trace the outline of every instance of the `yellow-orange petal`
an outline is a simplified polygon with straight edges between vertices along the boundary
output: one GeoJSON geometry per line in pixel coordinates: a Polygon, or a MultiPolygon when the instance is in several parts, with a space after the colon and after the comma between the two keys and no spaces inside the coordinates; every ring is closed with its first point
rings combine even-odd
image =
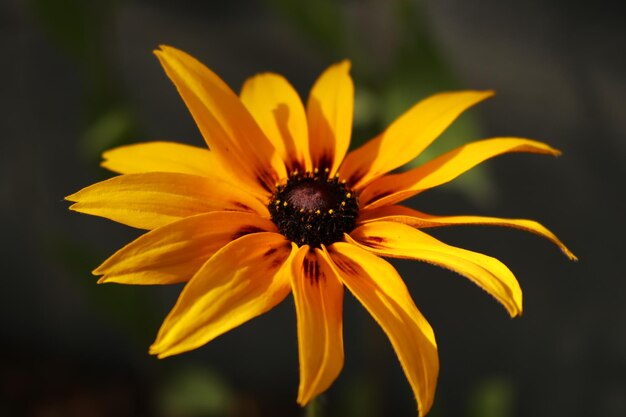
{"type": "Polygon", "coordinates": [[[121,174],[152,172],[173,172],[204,176],[212,176],[216,168],[220,170],[219,160],[207,149],[174,142],[155,141],[121,146],[104,152],[102,166],[114,172],[121,174]]]}
{"type": "Polygon", "coordinates": [[[488,225],[509,227],[518,229],[533,233],[543,237],[549,240],[559,247],[564,254],[571,260],[577,260],[576,256],[549,230],[536,221],[524,219],[512,219],[478,216],[463,215],[455,216],[439,216],[423,213],[407,207],[399,205],[386,206],[370,210],[364,210],[357,221],[362,224],[380,221],[388,221],[406,224],[420,229],[434,227],[462,225],[488,225]]]}
{"type": "Polygon", "coordinates": [[[224,166],[228,166],[233,175],[239,176],[241,181],[252,183],[267,191],[272,190],[276,181],[286,176],[285,166],[278,154],[234,92],[213,72],[194,58],[182,51],[168,46],[162,46],[155,53],[168,76],[175,85],[186,104],[211,151],[217,155],[224,166]]]}
{"type": "Polygon", "coordinates": [[[459,115],[470,107],[492,96],[493,91],[460,91],[436,94],[419,102],[399,117],[382,133],[359,148],[349,153],[340,169],[341,177],[347,180],[354,190],[358,190],[373,180],[407,163],[415,158],[443,132],[459,115]]]}
{"type": "Polygon", "coordinates": [[[371,209],[399,202],[417,194],[422,191],[441,185],[452,180],[482,162],[486,160],[505,153],[520,152],[546,154],[557,156],[560,152],[543,143],[533,140],[518,138],[494,138],[474,142],[457,148],[405,173],[384,176],[374,181],[364,189],[360,197],[362,204],[371,209]]]}
{"type": "Polygon", "coordinates": [[[75,203],[69,209],[76,211],[102,217],[137,228],[151,230],[183,218],[207,212],[229,210],[236,211],[253,212],[263,217],[270,217],[265,205],[245,191],[218,180],[187,174],[153,172],[149,173],[120,175],[87,187],[65,198],[75,203]]]}
{"type": "Polygon", "coordinates": [[[380,221],[365,224],[358,227],[346,236],[347,240],[378,255],[399,258],[413,259],[428,262],[456,272],[468,278],[490,294],[506,308],[512,318],[522,313],[522,292],[518,282],[510,270],[497,259],[478,253],[447,245],[432,237],[407,225],[391,222],[380,221]]]}
{"type": "Polygon", "coordinates": [[[211,212],[186,218],[155,229],[141,236],[116,252],[92,272],[96,275],[102,275],[98,282],[146,285],[154,285],[169,284],[188,281],[213,254],[230,242],[246,234],[261,232],[275,232],[276,228],[271,220],[262,218],[255,214],[238,212],[211,212]]]}
{"type": "Polygon", "coordinates": [[[439,368],[437,347],[433,330],[427,321],[416,307],[402,279],[388,262],[352,244],[341,242],[336,242],[328,248],[334,269],[344,284],[368,311],[381,327],[388,337],[395,351],[416,398],[419,416],[423,416],[428,412],[433,403],[439,368]]]}
{"type": "Polygon", "coordinates": [[[324,71],[315,83],[311,91],[307,104],[307,113],[311,159],[314,168],[330,169],[330,175],[334,175],[342,161],[349,147],[352,128],[354,105],[354,85],[349,73],[350,67],[350,62],[346,60],[334,65],[324,71]]]}
{"type": "Polygon", "coordinates": [[[284,162],[289,172],[296,170],[303,171],[311,169],[309,150],[308,128],[305,110],[299,95],[287,80],[278,74],[268,73],[263,73],[250,78],[244,83],[240,96],[241,100],[277,151],[284,162]]]}
{"type": "Polygon", "coordinates": [[[155,141],[122,146],[104,152],[101,166],[115,172],[122,174],[153,172],[168,172],[183,173],[201,176],[233,184],[238,188],[244,189],[261,200],[267,199],[267,191],[259,192],[259,188],[248,181],[243,182],[238,176],[232,174],[229,168],[220,163],[220,159],[212,152],[207,149],[174,142],[155,141]]]}
{"type": "Polygon", "coordinates": [[[326,390],[338,376],[343,366],[344,357],[342,328],[343,286],[329,265],[325,254],[318,250],[312,253],[308,245],[304,245],[297,252],[292,261],[291,285],[295,303],[297,317],[298,341],[300,372],[300,382],[297,402],[304,406],[313,398],[326,390]]]}
{"type": "Polygon", "coordinates": [[[270,310],[285,298],[290,292],[289,276],[291,272],[289,258],[292,253],[291,244],[280,235],[275,233],[254,233],[242,237],[227,245],[210,258],[186,285],[176,304],[163,323],[159,331],[155,342],[150,348],[150,353],[162,358],[198,348],[224,333],[270,310]]]}

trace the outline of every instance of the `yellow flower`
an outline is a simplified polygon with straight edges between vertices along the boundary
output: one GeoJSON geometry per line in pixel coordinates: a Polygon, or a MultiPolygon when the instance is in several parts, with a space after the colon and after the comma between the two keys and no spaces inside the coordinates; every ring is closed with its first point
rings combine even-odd
{"type": "Polygon", "coordinates": [[[292,292],[296,308],[300,371],[298,403],[304,405],[331,385],[343,367],[342,306],[345,287],[360,301],[387,334],[416,397],[419,413],[424,416],[432,406],[438,372],[438,354],[433,330],[417,308],[399,274],[383,257],[406,258],[428,262],[454,271],[470,279],[502,303],[512,317],[522,312],[522,292],[511,270],[494,258],[445,244],[421,231],[426,228],[464,224],[481,224],[507,226],[533,232],[553,241],[571,260],[576,258],[552,233],[535,221],[471,216],[431,216],[397,204],[423,191],[444,184],[485,160],[511,151],[558,155],[558,151],[542,143],[514,137],[488,139],[462,146],[414,169],[398,174],[389,173],[414,159],[466,109],[491,96],[492,92],[466,91],[437,94],[414,105],[379,135],[353,152],[348,152],[353,118],[353,85],[347,60],[330,67],[316,80],[305,108],[293,87],[282,76],[266,72],[247,80],[239,97],[214,73],[191,56],[170,46],[154,51],[188,107],[209,148],[203,149],[170,142],[152,142],[122,147],[105,152],[103,166],[122,175],[97,183],[67,197],[72,209],[149,231],[111,256],[94,271],[100,283],[161,284],[187,282],[177,302],[165,320],[149,352],[162,358],[198,348],[220,335],[273,308],[292,292]]]}

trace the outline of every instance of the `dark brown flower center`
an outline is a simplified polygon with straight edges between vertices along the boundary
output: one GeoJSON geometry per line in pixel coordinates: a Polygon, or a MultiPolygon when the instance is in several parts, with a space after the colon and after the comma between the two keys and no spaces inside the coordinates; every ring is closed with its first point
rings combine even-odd
{"type": "Polygon", "coordinates": [[[347,186],[345,181],[341,181],[336,177],[329,178],[327,173],[316,171],[301,173],[295,172],[291,174],[285,185],[278,185],[268,206],[273,221],[283,235],[300,246],[306,244],[312,247],[319,247],[323,244],[329,245],[337,241],[343,240],[343,234],[348,233],[355,227],[358,210],[358,204],[356,196],[347,186]]]}

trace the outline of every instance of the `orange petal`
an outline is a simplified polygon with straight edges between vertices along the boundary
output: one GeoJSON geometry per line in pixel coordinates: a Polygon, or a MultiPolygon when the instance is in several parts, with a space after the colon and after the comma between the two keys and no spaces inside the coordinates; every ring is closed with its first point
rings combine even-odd
{"type": "Polygon", "coordinates": [[[183,218],[202,213],[227,210],[253,212],[263,217],[270,217],[266,206],[247,192],[215,179],[180,173],[153,172],[149,173],[120,175],[87,187],[67,197],[69,201],[75,202],[69,209],[106,218],[134,227],[151,230],[183,218]]]}
{"type": "Polygon", "coordinates": [[[214,73],[190,55],[169,46],[162,46],[155,52],[168,76],[176,86],[193,117],[210,149],[217,155],[223,165],[229,167],[232,174],[237,176],[244,182],[256,184],[267,191],[272,190],[278,179],[286,177],[284,164],[278,154],[234,92],[214,73]]]}
{"type": "Polygon", "coordinates": [[[273,233],[254,233],[235,240],[218,251],[194,276],[186,285],[173,309],[166,318],[160,329],[156,340],[150,348],[150,353],[162,358],[198,348],[220,335],[273,308],[289,294],[290,257],[292,253],[290,244],[281,235],[273,233]]]}
{"type": "Polygon", "coordinates": [[[354,86],[349,73],[350,67],[350,61],[343,61],[330,67],[322,73],[312,88],[307,104],[307,114],[309,129],[309,137],[311,157],[313,167],[322,170],[326,168],[330,170],[330,175],[334,175],[342,161],[349,147],[352,128],[354,105],[354,86]]]}
{"type": "Polygon", "coordinates": [[[490,294],[505,307],[512,318],[522,313],[522,292],[516,279],[509,269],[498,260],[479,253],[473,252],[447,245],[420,231],[404,224],[380,221],[365,224],[356,228],[346,239],[380,256],[414,259],[431,263],[456,272],[468,278],[490,294]]]}
{"type": "Polygon", "coordinates": [[[337,242],[329,247],[328,251],[333,262],[333,268],[345,285],[369,312],[386,333],[399,359],[400,363],[416,397],[419,416],[427,414],[433,403],[439,367],[437,348],[434,333],[431,327],[415,305],[402,279],[388,262],[352,244],[337,242]]]}
{"type": "Polygon", "coordinates": [[[309,245],[301,247],[293,258],[292,265],[291,284],[294,297],[297,316],[300,372],[300,382],[297,401],[301,405],[305,405],[313,398],[326,390],[338,376],[343,366],[344,357],[342,327],[343,286],[329,266],[327,256],[319,250],[311,253],[309,245]]]}
{"type": "Polygon", "coordinates": [[[257,214],[236,212],[212,212],[186,218],[155,229],[141,236],[115,253],[92,273],[102,276],[98,282],[149,285],[174,283],[188,281],[213,254],[230,242],[246,234],[267,231],[273,232],[277,230],[270,220],[260,218],[257,214]]]}
{"type": "Polygon", "coordinates": [[[279,75],[271,73],[265,73],[254,76],[245,82],[240,95],[242,101],[272,144],[276,149],[283,160],[289,172],[296,170],[302,171],[311,170],[307,121],[304,107],[298,94],[285,78],[279,75]]]}
{"type": "Polygon", "coordinates": [[[346,179],[353,189],[358,190],[373,180],[407,163],[415,158],[443,132],[464,110],[493,95],[493,91],[460,91],[437,94],[419,102],[393,122],[384,132],[359,148],[349,153],[340,169],[341,177],[346,179]]]}
{"type": "Polygon", "coordinates": [[[369,223],[377,221],[388,221],[406,224],[420,229],[434,227],[462,225],[485,225],[502,226],[514,228],[534,233],[551,241],[558,246],[567,257],[572,260],[577,260],[576,256],[549,230],[536,221],[523,219],[510,219],[490,217],[461,215],[463,216],[437,216],[423,213],[401,205],[395,205],[393,206],[386,206],[371,210],[364,210],[358,220],[359,224],[369,223]]]}
{"type": "Polygon", "coordinates": [[[438,186],[450,181],[482,162],[486,160],[502,154],[516,152],[525,152],[542,154],[559,155],[560,152],[543,143],[527,139],[513,138],[495,138],[475,142],[462,146],[442,155],[435,159],[405,173],[385,176],[374,181],[366,187],[360,197],[363,206],[370,208],[375,208],[396,203],[415,195],[424,190],[438,186]]]}

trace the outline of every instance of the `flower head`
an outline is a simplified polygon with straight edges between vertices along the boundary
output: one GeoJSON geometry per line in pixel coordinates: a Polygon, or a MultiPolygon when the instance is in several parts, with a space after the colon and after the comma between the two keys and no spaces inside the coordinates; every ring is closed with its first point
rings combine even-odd
{"type": "Polygon", "coordinates": [[[281,76],[267,72],[248,79],[238,97],[217,75],[186,53],[164,45],[155,53],[185,102],[208,145],[208,149],[167,142],[151,142],[121,147],[105,152],[103,166],[122,175],[91,185],[68,197],[73,210],[110,219],[148,232],[115,253],[93,272],[104,282],[131,284],[165,284],[187,282],[177,302],[163,324],[149,352],[161,358],[198,348],[220,335],[269,310],[293,293],[296,308],[300,371],[298,402],[303,405],[332,385],[343,365],[342,306],[345,287],[360,301],[387,334],[416,397],[420,415],[426,414],[432,405],[438,372],[438,354],[433,330],[413,302],[401,277],[383,257],[416,259],[447,268],[467,277],[497,299],[513,318],[522,312],[522,293],[517,281],[505,264],[485,255],[447,245],[424,232],[426,228],[467,224],[507,226],[533,232],[554,242],[571,260],[576,258],[552,233],[535,221],[472,216],[437,216],[417,211],[398,204],[417,194],[450,181],[485,160],[511,151],[556,155],[560,152],[538,141],[512,137],[488,139],[465,145],[411,170],[397,174],[389,173],[415,158],[466,109],[492,95],[489,91],[466,91],[437,94],[414,105],[378,136],[354,151],[348,152],[353,116],[353,86],[347,60],[330,67],[316,80],[305,108],[292,86],[281,76]]]}

